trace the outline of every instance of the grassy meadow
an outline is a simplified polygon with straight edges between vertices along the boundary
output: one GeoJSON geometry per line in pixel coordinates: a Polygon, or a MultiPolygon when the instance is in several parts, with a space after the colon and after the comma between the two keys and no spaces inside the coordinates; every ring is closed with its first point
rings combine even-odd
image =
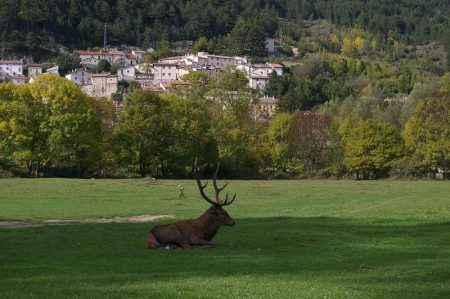
{"type": "MultiPolygon", "coordinates": [[[[0,298],[7,298],[217,298],[450,298],[450,183],[430,181],[344,181],[306,180],[302,181],[231,181],[228,188],[230,193],[237,193],[237,200],[226,209],[237,222],[237,226],[222,228],[214,240],[215,248],[203,250],[145,250],[146,233],[155,223],[82,224],[25,228],[0,228],[0,298]]],[[[121,216],[174,214],[176,219],[164,219],[156,223],[197,217],[209,207],[200,197],[194,181],[147,180],[4,179],[0,183],[0,220],[37,221],[51,219],[79,219],[121,216]],[[185,185],[185,198],[178,198],[177,184],[185,185]]]]}

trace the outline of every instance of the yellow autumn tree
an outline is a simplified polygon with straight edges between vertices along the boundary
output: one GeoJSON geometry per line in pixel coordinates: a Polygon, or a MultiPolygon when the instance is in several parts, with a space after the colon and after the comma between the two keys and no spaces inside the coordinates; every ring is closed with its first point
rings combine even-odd
{"type": "Polygon", "coordinates": [[[350,56],[353,54],[353,50],[354,46],[353,47],[353,42],[350,38],[346,37],[343,40],[343,44],[341,50],[341,52],[343,55],[350,56]]]}
{"type": "Polygon", "coordinates": [[[355,38],[354,43],[354,47],[356,51],[359,55],[363,55],[365,51],[365,47],[366,43],[365,39],[362,38],[358,36],[358,37],[355,38]]]}

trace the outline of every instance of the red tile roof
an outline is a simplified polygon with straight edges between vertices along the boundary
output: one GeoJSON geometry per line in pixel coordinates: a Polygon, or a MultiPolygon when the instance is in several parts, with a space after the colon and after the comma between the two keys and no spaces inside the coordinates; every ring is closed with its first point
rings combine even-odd
{"type": "Polygon", "coordinates": [[[14,75],[10,77],[11,79],[20,80],[26,80],[26,77],[22,75],[14,75]]]}
{"type": "Polygon", "coordinates": [[[276,68],[283,68],[283,66],[279,64],[269,64],[271,67],[276,68]]]}
{"type": "Polygon", "coordinates": [[[21,60],[0,60],[0,64],[16,64],[23,65],[23,61],[21,60]]]}

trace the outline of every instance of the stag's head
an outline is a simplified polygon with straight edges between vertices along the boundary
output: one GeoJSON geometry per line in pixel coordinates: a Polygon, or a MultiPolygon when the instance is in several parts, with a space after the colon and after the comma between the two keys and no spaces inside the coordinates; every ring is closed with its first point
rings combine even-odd
{"type": "Polygon", "coordinates": [[[206,201],[213,206],[207,212],[221,225],[234,226],[235,222],[227,212],[223,208],[223,207],[231,204],[236,198],[236,193],[230,200],[227,192],[225,199],[220,199],[220,192],[227,187],[228,183],[223,186],[219,188],[217,185],[217,177],[219,170],[219,163],[217,163],[217,167],[214,173],[213,180],[213,185],[215,192],[215,200],[211,200],[205,193],[204,191],[208,184],[208,181],[204,184],[201,183],[199,171],[207,165],[200,167],[197,164],[197,158],[194,163],[193,172],[196,177],[197,184],[201,195],[206,201]]]}

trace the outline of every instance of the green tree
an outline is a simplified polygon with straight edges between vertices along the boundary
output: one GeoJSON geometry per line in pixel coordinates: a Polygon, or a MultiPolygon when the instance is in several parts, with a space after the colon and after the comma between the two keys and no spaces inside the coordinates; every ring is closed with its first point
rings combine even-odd
{"type": "Polygon", "coordinates": [[[218,73],[216,77],[216,84],[218,88],[223,90],[230,91],[236,91],[244,89],[248,83],[248,79],[243,71],[239,70],[234,66],[231,65],[227,67],[226,71],[218,73]]]}
{"type": "Polygon", "coordinates": [[[24,164],[28,174],[38,176],[41,168],[49,165],[67,167],[73,167],[79,176],[99,159],[98,145],[100,137],[100,123],[96,113],[89,100],[80,90],[76,84],[58,76],[52,75],[43,75],[36,78],[33,84],[16,87],[9,85],[3,85],[0,91],[2,98],[0,102],[0,135],[7,136],[0,146],[16,166],[21,168],[24,164]],[[5,93],[8,88],[9,92],[5,93]]]}
{"type": "Polygon", "coordinates": [[[54,75],[44,75],[36,78],[35,82],[31,86],[31,92],[33,96],[46,104],[51,112],[46,129],[48,130],[48,149],[54,164],[60,166],[69,167],[73,167],[77,175],[81,175],[97,162],[100,156],[99,145],[101,134],[101,123],[95,109],[86,95],[85,96],[76,84],[58,76],[54,75]]]}
{"type": "Polygon", "coordinates": [[[210,125],[210,116],[208,112],[208,102],[204,100],[192,99],[183,99],[173,96],[163,96],[168,101],[170,112],[168,116],[171,127],[171,145],[167,150],[162,152],[161,160],[164,161],[165,169],[166,174],[186,177],[188,173],[186,170],[192,167],[194,159],[198,157],[201,163],[205,163],[217,160],[218,156],[216,143],[211,134],[210,125]]]}
{"type": "Polygon", "coordinates": [[[63,76],[70,72],[79,68],[81,68],[81,60],[79,56],[80,55],[74,54],[63,53],[58,56],[57,60],[58,70],[60,75],[63,76]]]}
{"type": "Polygon", "coordinates": [[[248,175],[256,173],[261,165],[261,158],[257,150],[258,141],[257,128],[255,123],[252,117],[253,113],[253,108],[251,99],[246,97],[240,97],[238,98],[225,98],[214,105],[211,112],[212,118],[212,134],[217,143],[219,157],[224,169],[224,173],[227,171],[235,175],[248,175]]]}
{"type": "Polygon", "coordinates": [[[268,139],[270,150],[270,154],[273,167],[281,169],[285,172],[288,168],[292,168],[291,157],[289,150],[288,135],[292,122],[292,115],[287,113],[278,113],[271,121],[268,130],[268,139]]]}
{"type": "Polygon", "coordinates": [[[162,41],[158,43],[157,49],[154,55],[157,59],[168,57],[171,55],[172,55],[172,51],[170,48],[170,42],[166,40],[162,40],[162,41]]]}
{"type": "Polygon", "coordinates": [[[157,170],[165,151],[171,146],[170,138],[173,138],[168,116],[168,110],[169,106],[167,102],[154,93],[138,90],[126,98],[125,103],[125,109],[120,117],[121,121],[115,130],[115,139],[118,145],[117,152],[118,158],[123,164],[133,166],[138,168],[138,172],[143,176],[150,174],[159,174],[157,170]]]}
{"type": "Polygon", "coordinates": [[[240,55],[249,55],[253,57],[262,57],[267,55],[267,51],[265,47],[266,33],[265,35],[263,27],[254,20],[249,20],[239,19],[236,24],[232,32],[227,36],[228,50],[229,54],[240,55]]]}
{"type": "Polygon", "coordinates": [[[112,65],[111,67],[111,65],[107,60],[103,59],[101,60],[100,60],[95,70],[96,73],[107,73],[111,72],[112,65]]]}
{"type": "Polygon", "coordinates": [[[114,152],[116,146],[114,140],[114,128],[118,121],[116,108],[114,106],[114,102],[106,98],[88,98],[98,117],[101,122],[101,131],[99,141],[99,147],[101,155],[100,159],[94,163],[95,167],[98,168],[99,174],[103,176],[111,174],[113,170],[117,169],[118,164],[114,152]]]}
{"type": "Polygon", "coordinates": [[[206,72],[194,71],[195,72],[190,72],[187,74],[183,76],[183,80],[187,81],[191,84],[191,88],[188,96],[194,99],[200,99],[204,97],[207,92],[211,89],[212,81],[211,79],[206,72]]]}
{"type": "Polygon", "coordinates": [[[0,143],[0,160],[7,162],[10,166],[14,165],[20,169],[24,164],[28,175],[38,176],[40,167],[45,165],[48,158],[47,141],[48,131],[45,125],[48,121],[49,115],[49,111],[46,103],[32,96],[29,85],[19,86],[15,86],[11,84],[0,84],[0,136],[2,136],[0,143]]]}
{"type": "Polygon", "coordinates": [[[146,75],[149,75],[152,69],[152,63],[154,63],[156,59],[153,53],[145,53],[143,57],[142,62],[143,69],[146,75]]]}
{"type": "Polygon", "coordinates": [[[377,123],[373,119],[369,119],[350,128],[351,123],[347,121],[342,124],[340,131],[344,144],[344,162],[347,169],[350,173],[355,173],[358,179],[361,175],[364,180],[371,177],[376,178],[387,175],[395,160],[400,156],[402,144],[401,137],[399,133],[395,127],[389,124],[377,123]]]}
{"type": "Polygon", "coordinates": [[[440,98],[428,99],[421,101],[418,105],[415,113],[406,123],[403,135],[412,166],[418,170],[426,173],[431,172],[434,176],[439,168],[448,170],[450,167],[450,99],[448,95],[442,95],[440,98]]]}
{"type": "Polygon", "coordinates": [[[198,52],[208,52],[210,49],[210,43],[209,43],[207,38],[203,36],[201,36],[197,41],[194,46],[194,49],[198,52]]]}

